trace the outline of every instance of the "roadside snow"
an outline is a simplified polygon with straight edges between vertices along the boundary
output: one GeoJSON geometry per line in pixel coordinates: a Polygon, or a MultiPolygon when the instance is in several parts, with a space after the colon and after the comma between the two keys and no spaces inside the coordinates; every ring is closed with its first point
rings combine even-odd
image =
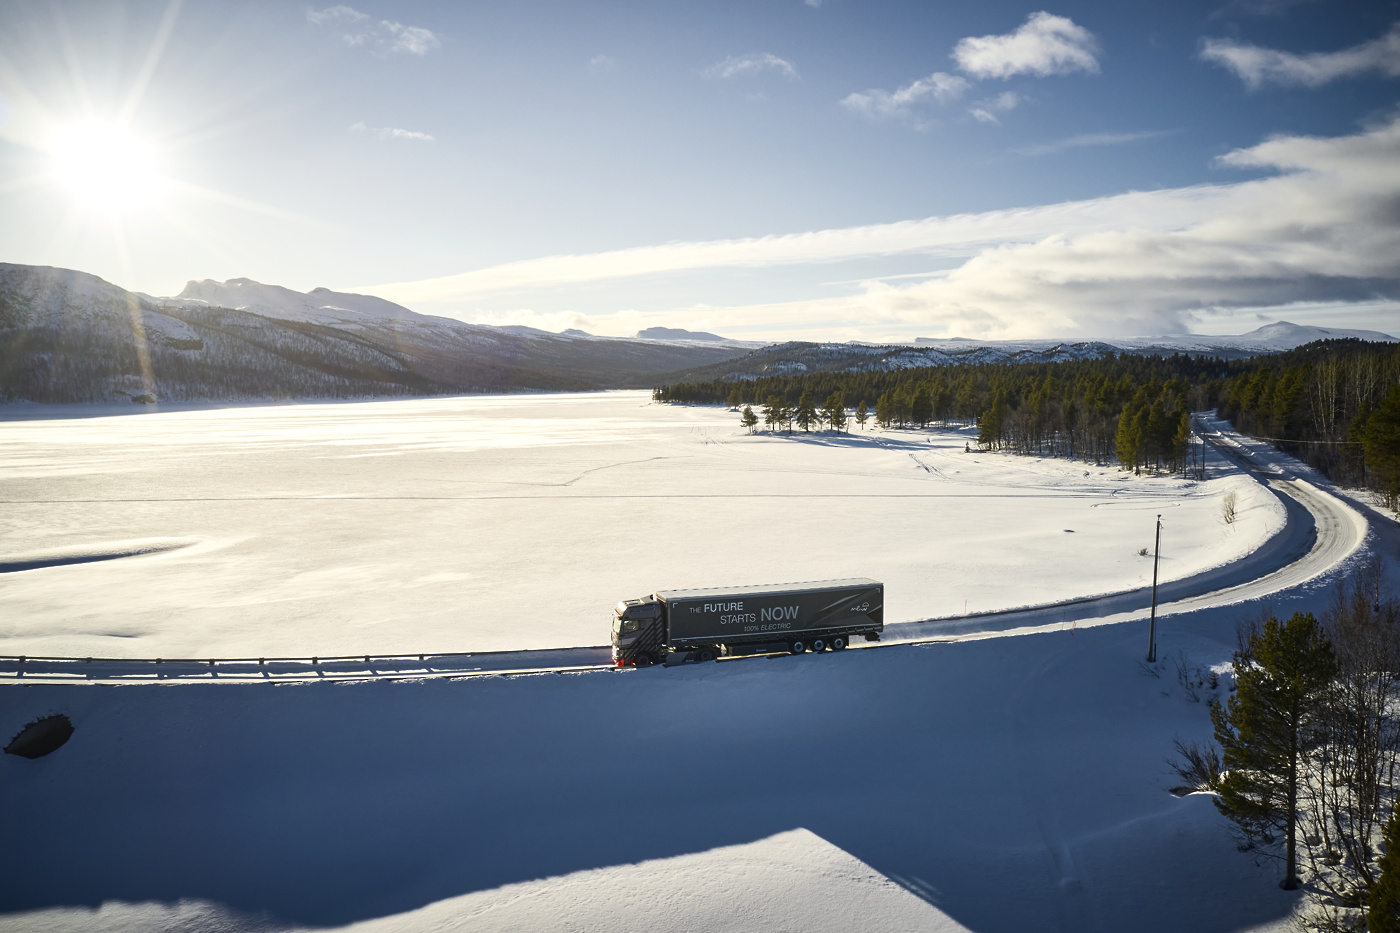
{"type": "Polygon", "coordinates": [[[726,409],[656,405],[642,392],[565,396],[511,396],[170,411],[117,417],[36,417],[33,405],[0,421],[0,502],[0,638],[0,654],[126,657],[292,656],[498,650],[604,644],[612,604],[659,589],[870,576],[887,584],[887,623],[1008,608],[1131,589],[1151,583],[1154,518],[1163,514],[1161,580],[1176,580],[1251,553],[1284,525],[1284,509],[1271,491],[1232,465],[1214,461],[1209,482],[1145,476],[1069,461],[964,451],[967,432],[854,430],[846,435],[749,436],[726,409]],[[1238,497],[1238,521],[1224,525],[1219,504],[1228,491],[1238,497]],[[58,554],[65,563],[33,568],[58,554]]]}

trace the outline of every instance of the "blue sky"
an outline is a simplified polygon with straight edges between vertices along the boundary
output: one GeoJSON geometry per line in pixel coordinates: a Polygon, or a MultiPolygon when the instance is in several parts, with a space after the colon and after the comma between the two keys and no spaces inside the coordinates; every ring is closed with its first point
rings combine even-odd
{"type": "Polygon", "coordinates": [[[1400,2],[951,4],[858,2],[532,3],[30,3],[0,7],[0,260],[77,267],[150,294],[175,294],[187,279],[246,277],[305,290],[317,286],[375,292],[421,311],[472,320],[623,334],[656,324],[713,330],[737,337],[882,340],[929,336],[1107,336],[1177,331],[1240,332],[1272,319],[1400,331],[1400,31],[1400,2]]]}

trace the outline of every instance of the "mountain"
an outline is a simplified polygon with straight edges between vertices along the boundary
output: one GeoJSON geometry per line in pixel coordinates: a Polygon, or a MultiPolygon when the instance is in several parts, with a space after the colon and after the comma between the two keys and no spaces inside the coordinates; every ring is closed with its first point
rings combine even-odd
{"type": "Polygon", "coordinates": [[[527,328],[499,328],[422,315],[382,299],[318,289],[305,293],[243,279],[191,282],[178,296],[163,299],[131,292],[86,273],[63,269],[0,263],[0,401],[64,402],[333,397],[646,387],[658,384],[662,373],[720,362],[746,353],[747,347],[723,344],[671,343],[556,334],[527,328]]]}
{"type": "Polygon", "coordinates": [[[1058,348],[1100,346],[1119,352],[1165,355],[1177,353],[1233,359],[1286,351],[1318,340],[1355,339],[1374,342],[1397,342],[1397,337],[1374,331],[1315,327],[1282,321],[1265,325],[1244,335],[1177,335],[1107,339],[1090,343],[1069,343],[1054,340],[978,341],[965,338],[916,338],[914,346],[956,353],[964,353],[973,348],[1000,351],[1009,354],[1030,351],[1045,353],[1058,348]]]}
{"type": "Polygon", "coordinates": [[[173,301],[245,311],[280,320],[334,324],[357,323],[379,324],[390,321],[423,323],[449,320],[421,315],[395,303],[377,297],[336,292],[325,288],[316,288],[305,294],[281,286],[267,285],[245,278],[235,278],[222,283],[211,280],[190,281],[173,301]]]}
{"type": "Polygon", "coordinates": [[[685,329],[654,326],[640,331],[634,336],[639,339],[667,341],[678,341],[729,342],[729,339],[711,333],[690,331],[685,329]]]}

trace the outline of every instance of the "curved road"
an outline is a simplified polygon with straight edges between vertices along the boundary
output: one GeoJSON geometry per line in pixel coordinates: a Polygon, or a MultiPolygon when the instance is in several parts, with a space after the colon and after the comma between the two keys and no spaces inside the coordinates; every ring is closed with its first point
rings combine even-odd
{"type": "MultiPolygon", "coordinates": [[[[1346,503],[1289,471],[1287,459],[1266,446],[1249,441],[1218,419],[1197,416],[1198,431],[1223,458],[1251,473],[1278,496],[1286,511],[1286,526],[1257,550],[1236,562],[1158,586],[1158,617],[1260,598],[1302,584],[1332,569],[1355,552],[1368,532],[1367,518],[1346,503]]],[[[608,646],[417,657],[204,661],[125,661],[54,659],[0,659],[0,682],[162,683],[288,681],[493,676],[613,668],[608,646]]],[[[1150,608],[1150,587],[1047,605],[962,616],[888,624],[881,642],[851,645],[862,650],[1060,629],[1067,625],[1097,625],[1142,619],[1150,608]]]]}

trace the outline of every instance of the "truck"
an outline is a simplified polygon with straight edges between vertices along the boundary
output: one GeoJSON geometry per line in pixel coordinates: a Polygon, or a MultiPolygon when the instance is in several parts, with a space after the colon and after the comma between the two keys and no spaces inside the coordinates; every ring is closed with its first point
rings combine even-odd
{"type": "Polygon", "coordinates": [[[620,601],[615,608],[612,626],[612,657],[618,667],[712,661],[724,656],[814,652],[844,649],[855,636],[877,642],[883,629],[883,584],[867,577],[799,583],[741,587],[663,590],[646,597],[620,601]]]}

